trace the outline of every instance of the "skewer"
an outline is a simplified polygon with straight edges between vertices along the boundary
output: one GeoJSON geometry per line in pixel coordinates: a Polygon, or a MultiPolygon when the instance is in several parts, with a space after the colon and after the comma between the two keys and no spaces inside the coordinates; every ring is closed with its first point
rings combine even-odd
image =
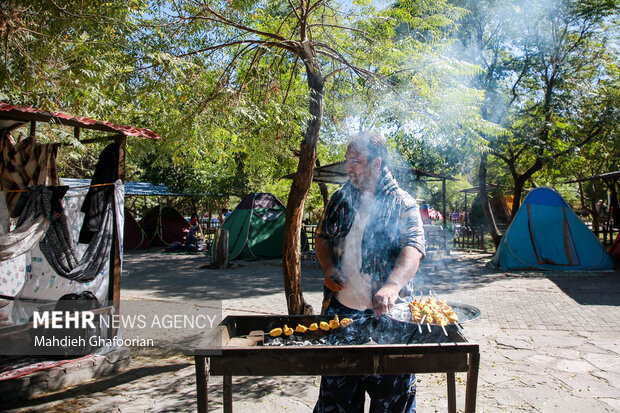
{"type": "Polygon", "coordinates": [[[442,324],[441,327],[446,337],[447,335],[448,337],[448,334],[444,326],[442,324]]]}
{"type": "Polygon", "coordinates": [[[427,324],[428,330],[430,334],[432,332],[431,325],[429,324],[427,324]]]}
{"type": "Polygon", "coordinates": [[[420,335],[421,334],[423,333],[422,328],[420,322],[417,323],[417,324],[419,331],[420,335]]]}

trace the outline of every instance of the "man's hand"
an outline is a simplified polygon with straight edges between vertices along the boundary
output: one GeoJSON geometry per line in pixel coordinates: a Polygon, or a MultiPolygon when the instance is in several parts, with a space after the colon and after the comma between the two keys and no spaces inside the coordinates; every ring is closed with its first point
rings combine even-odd
{"type": "Polygon", "coordinates": [[[376,318],[390,311],[394,306],[397,300],[400,289],[398,286],[390,284],[386,284],[376,293],[373,299],[373,307],[376,318]]]}
{"type": "Polygon", "coordinates": [[[336,267],[330,267],[324,274],[324,284],[332,291],[338,291],[344,289],[345,287],[342,279],[340,273],[336,267]]]}

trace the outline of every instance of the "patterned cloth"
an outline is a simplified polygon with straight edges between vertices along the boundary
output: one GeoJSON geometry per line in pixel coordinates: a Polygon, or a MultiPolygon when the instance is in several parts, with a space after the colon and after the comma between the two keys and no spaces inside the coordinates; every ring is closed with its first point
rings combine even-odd
{"type": "MultiPolygon", "coordinates": [[[[314,409],[314,413],[364,413],[365,393],[368,392],[370,399],[370,413],[416,413],[416,399],[415,374],[402,374],[400,375],[374,375],[352,376],[322,376],[319,397],[314,409]]],[[[336,300],[332,300],[326,314],[332,316],[349,317],[356,319],[372,316],[372,310],[360,311],[351,309],[342,305],[336,300]]],[[[369,330],[368,334],[373,335],[369,330]]]]}
{"type": "Polygon", "coordinates": [[[44,236],[49,226],[49,222],[43,214],[36,215],[33,213],[21,220],[21,225],[18,225],[14,230],[9,232],[10,222],[8,210],[6,205],[4,192],[0,192],[0,263],[7,261],[24,254],[32,249],[44,236]]]}
{"type": "MultiPolygon", "coordinates": [[[[3,190],[25,189],[34,185],[59,185],[56,163],[56,157],[59,144],[37,144],[33,138],[26,138],[14,145],[7,133],[0,138],[0,185],[3,190]]],[[[19,192],[9,192],[6,197],[8,209],[12,212],[15,204],[19,196],[19,192]]]]}
{"type": "MultiPolygon", "coordinates": [[[[418,207],[412,197],[399,187],[389,170],[385,166],[380,177],[370,215],[371,219],[364,230],[362,245],[362,265],[359,272],[370,274],[373,285],[373,296],[385,282],[393,270],[397,257],[405,246],[413,246],[425,255],[425,243],[423,227],[418,207]]],[[[333,264],[339,269],[344,248],[344,242],[354,220],[360,200],[360,191],[347,182],[342,188],[335,192],[325,209],[323,216],[317,228],[317,236],[328,239],[333,246],[333,264]]],[[[411,283],[405,289],[405,295],[413,294],[413,287],[411,283]]]]}
{"type": "MultiPolygon", "coordinates": [[[[61,201],[68,187],[52,187],[34,186],[27,192],[22,193],[15,207],[15,211],[21,214],[18,227],[25,216],[37,216],[42,214],[49,220],[50,224],[46,234],[39,246],[49,264],[54,268],[55,272],[65,278],[83,283],[94,280],[105,268],[109,259],[112,242],[115,210],[114,199],[114,187],[112,191],[112,197],[106,205],[102,220],[96,235],[89,244],[84,254],[78,262],[78,254],[74,249],[61,201]]],[[[117,181],[116,186],[122,186],[121,182],[117,181]]]]}

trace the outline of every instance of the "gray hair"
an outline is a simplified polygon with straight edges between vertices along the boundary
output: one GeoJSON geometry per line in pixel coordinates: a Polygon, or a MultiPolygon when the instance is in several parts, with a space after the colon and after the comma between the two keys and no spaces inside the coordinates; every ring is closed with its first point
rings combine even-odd
{"type": "Polygon", "coordinates": [[[381,158],[383,165],[387,164],[388,160],[388,154],[385,140],[381,134],[375,131],[362,131],[351,138],[348,144],[348,148],[354,149],[367,155],[368,161],[377,158],[381,158]]]}

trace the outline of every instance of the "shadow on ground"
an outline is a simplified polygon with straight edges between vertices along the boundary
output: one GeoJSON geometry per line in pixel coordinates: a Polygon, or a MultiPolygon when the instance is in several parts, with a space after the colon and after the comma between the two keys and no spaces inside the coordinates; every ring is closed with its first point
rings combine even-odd
{"type": "MultiPolygon", "coordinates": [[[[204,300],[260,297],[283,292],[282,269],[279,260],[246,262],[238,262],[239,267],[226,269],[212,269],[200,268],[209,263],[209,259],[202,255],[191,256],[169,255],[150,250],[145,252],[131,252],[125,255],[122,283],[123,289],[148,291],[160,297],[204,300]]],[[[467,254],[458,253],[440,258],[431,256],[423,261],[415,279],[416,288],[424,292],[432,290],[439,294],[474,288],[504,279],[503,272],[485,268],[485,264],[492,258],[492,254],[486,253],[467,254]]],[[[322,292],[323,284],[323,275],[317,262],[303,262],[302,267],[302,282],[304,292],[322,292]]]]}
{"type": "Polygon", "coordinates": [[[617,270],[604,276],[565,278],[555,278],[551,279],[562,291],[581,305],[597,305],[620,306],[620,272],[617,270]]]}
{"type": "MultiPolygon", "coordinates": [[[[63,408],[68,411],[72,410],[71,407],[80,408],[80,397],[97,398],[96,394],[105,392],[110,395],[110,389],[124,385],[138,380],[157,375],[175,372],[193,365],[188,362],[178,362],[173,364],[154,366],[144,366],[136,368],[111,376],[98,379],[92,382],[71,387],[49,394],[26,401],[15,402],[11,404],[4,405],[2,409],[18,409],[21,411],[28,408],[38,411],[35,407],[50,403],[54,403],[54,411],[63,408]]],[[[176,393],[175,388],[161,388],[161,386],[155,386],[151,390],[160,397],[167,392],[172,398],[176,393]]],[[[121,394],[123,391],[119,388],[116,393],[121,394]]]]}
{"type": "Polygon", "coordinates": [[[424,259],[414,280],[417,289],[425,294],[431,290],[440,295],[470,289],[478,288],[483,285],[487,285],[505,279],[504,272],[485,268],[486,263],[491,260],[493,254],[485,253],[477,253],[473,254],[459,253],[453,253],[453,255],[449,255],[439,258],[433,258],[428,261],[424,259]]]}
{"type": "MultiPolygon", "coordinates": [[[[282,267],[278,261],[238,262],[239,267],[226,269],[213,269],[201,268],[209,263],[208,257],[201,255],[167,255],[157,251],[148,251],[132,252],[125,254],[123,267],[122,288],[132,290],[146,290],[166,298],[205,299],[221,299],[244,298],[268,295],[283,292],[282,267]]],[[[322,292],[322,274],[317,263],[303,263],[302,270],[304,292],[322,292]]]]}

